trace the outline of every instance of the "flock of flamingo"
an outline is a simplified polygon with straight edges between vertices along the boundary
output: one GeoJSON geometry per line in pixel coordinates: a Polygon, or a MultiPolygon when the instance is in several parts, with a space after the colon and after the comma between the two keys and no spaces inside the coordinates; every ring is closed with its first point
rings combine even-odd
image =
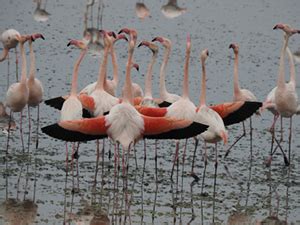
{"type": "MultiPolygon", "coordinates": [[[[127,161],[125,157],[140,139],[171,139],[176,140],[176,146],[171,175],[172,179],[174,166],[178,160],[180,139],[186,139],[183,154],[183,163],[186,152],[187,138],[194,138],[195,142],[191,174],[195,179],[199,179],[194,170],[194,163],[199,138],[204,141],[204,171],[202,187],[204,182],[207,162],[206,142],[215,144],[215,174],[217,173],[218,159],[217,143],[223,141],[226,145],[229,135],[226,127],[241,122],[243,126],[243,134],[226,150],[225,158],[231,149],[246,133],[245,121],[248,117],[250,121],[250,135],[252,135],[252,124],[251,117],[254,113],[259,114],[266,108],[274,114],[274,120],[271,127],[272,141],[270,155],[266,161],[267,166],[271,164],[272,157],[277,149],[281,150],[286,165],[290,165],[291,155],[292,117],[300,112],[296,89],[294,58],[288,47],[288,40],[292,35],[300,32],[286,24],[278,24],[272,29],[279,29],[283,31],[284,42],[281,50],[277,85],[270,93],[264,102],[259,102],[251,91],[240,87],[238,79],[238,64],[239,48],[238,44],[229,44],[234,53],[234,96],[233,101],[210,106],[206,102],[206,61],[209,56],[208,48],[201,51],[199,59],[202,66],[202,79],[200,101],[197,107],[189,98],[189,64],[191,49],[191,38],[187,34],[185,59],[183,77],[183,88],[182,95],[172,94],[167,91],[165,79],[166,70],[171,50],[171,41],[164,37],[159,36],[150,41],[142,41],[137,47],[146,46],[152,53],[145,78],[145,91],[137,84],[132,82],[131,75],[132,68],[138,69],[138,65],[134,63],[134,53],[137,43],[137,33],[135,29],[124,28],[117,34],[111,31],[103,30],[97,31],[104,43],[103,57],[101,58],[97,81],[90,84],[78,92],[78,73],[79,67],[89,48],[88,42],[92,39],[92,35],[87,32],[83,40],[71,40],[68,45],[73,45],[80,49],[80,54],[74,66],[70,93],[50,99],[45,101],[46,105],[59,109],[61,114],[59,122],[41,128],[42,132],[54,138],[62,140],[68,142],[83,142],[102,139],[109,138],[115,145],[115,150],[122,146],[122,163],[123,173],[126,174],[127,161]],[[119,39],[128,44],[128,57],[126,65],[125,81],[121,97],[116,95],[119,84],[117,57],[114,45],[119,39]],[[281,141],[276,138],[274,128],[278,116],[290,119],[290,127],[288,157],[281,146],[281,141]],[[153,66],[156,62],[159,46],[155,43],[160,43],[164,48],[164,57],[160,69],[159,98],[154,98],[152,94],[152,80],[153,66]],[[290,81],[285,83],[285,56],[287,52],[290,65],[290,81]],[[111,56],[113,68],[113,80],[107,79],[107,68],[109,55],[111,56]],[[275,141],[278,147],[272,147],[275,141]]],[[[20,128],[22,144],[24,150],[22,127],[22,111],[27,105],[30,122],[30,107],[38,107],[37,120],[39,122],[39,106],[43,98],[43,87],[41,82],[36,78],[35,57],[33,49],[33,42],[39,38],[45,39],[42,34],[22,35],[14,29],[4,31],[1,37],[4,47],[0,61],[7,59],[10,49],[16,48],[19,43],[21,58],[21,79],[8,88],[4,105],[10,109],[9,117],[7,145],[6,153],[8,154],[12,114],[20,111],[20,128]],[[27,75],[26,56],[24,46],[25,42],[29,42],[30,56],[30,66],[29,79],[27,75]]],[[[19,58],[16,54],[16,64],[19,58]]],[[[37,136],[40,128],[37,126],[37,136]]],[[[36,148],[38,147],[38,137],[37,139],[36,148]]],[[[146,153],[146,142],[144,149],[146,153]]]]}

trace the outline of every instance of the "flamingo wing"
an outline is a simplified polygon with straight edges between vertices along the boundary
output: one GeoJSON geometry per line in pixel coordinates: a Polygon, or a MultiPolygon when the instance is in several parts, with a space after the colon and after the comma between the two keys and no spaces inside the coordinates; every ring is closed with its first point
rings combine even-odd
{"type": "Polygon", "coordinates": [[[105,117],[96,117],[98,118],[84,119],[76,120],[62,121],[58,123],[47,126],[42,128],[42,132],[54,138],[66,141],[73,142],[78,142],[87,141],[105,138],[107,137],[107,131],[108,127],[106,125],[105,117]]]}
{"type": "Polygon", "coordinates": [[[167,109],[165,108],[157,108],[141,106],[135,106],[136,109],[140,114],[151,117],[164,117],[166,114],[167,113],[167,109]]]}
{"type": "Polygon", "coordinates": [[[225,126],[227,126],[244,121],[255,113],[256,113],[259,108],[263,106],[261,102],[243,101],[239,101],[237,102],[232,102],[226,103],[210,106],[210,108],[217,112],[221,117],[223,120],[225,126]]]}
{"type": "Polygon", "coordinates": [[[143,137],[149,139],[184,139],[196,136],[201,133],[207,130],[208,126],[203,124],[190,121],[186,120],[177,120],[172,118],[160,117],[151,117],[143,116],[144,122],[144,132],[143,137]]]}
{"type": "MultiPolygon", "coordinates": [[[[44,101],[45,104],[53,108],[60,110],[62,109],[63,104],[68,97],[69,96],[61,96],[53,98],[52,98],[44,101]]],[[[90,118],[92,117],[90,112],[87,109],[83,108],[83,112],[82,116],[85,118],[90,118]]]]}

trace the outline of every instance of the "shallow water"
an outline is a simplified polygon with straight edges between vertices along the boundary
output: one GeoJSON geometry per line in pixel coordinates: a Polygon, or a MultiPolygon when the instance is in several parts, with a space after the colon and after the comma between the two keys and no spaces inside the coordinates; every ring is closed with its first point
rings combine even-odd
{"type": "MultiPolygon", "coordinates": [[[[122,170],[118,173],[114,164],[113,155],[114,149],[106,140],[104,160],[100,160],[95,183],[96,159],[96,142],[84,143],[80,145],[79,176],[75,176],[73,185],[72,173],[66,178],[65,163],[65,144],[40,134],[39,148],[35,151],[35,130],[36,124],[32,123],[32,133],[30,139],[29,154],[22,153],[18,130],[13,133],[10,142],[10,157],[5,161],[6,135],[0,134],[1,158],[0,207],[0,225],[9,220],[11,224],[18,219],[24,223],[51,224],[79,224],[80,217],[87,224],[110,220],[112,224],[242,224],[241,220],[249,220],[244,224],[252,224],[273,215],[290,224],[300,224],[300,158],[299,154],[300,142],[299,117],[293,118],[292,164],[289,169],[285,167],[278,150],[270,169],[262,164],[269,152],[271,136],[267,130],[272,121],[272,115],[265,111],[261,117],[253,116],[253,159],[250,161],[250,135],[244,137],[233,150],[227,159],[223,159],[225,147],[219,143],[219,163],[215,199],[213,195],[215,151],[210,147],[208,164],[204,190],[205,194],[201,196],[201,180],[191,186],[193,179],[189,176],[194,140],[188,140],[187,153],[183,175],[181,164],[178,169],[178,180],[170,181],[170,175],[175,144],[171,141],[158,141],[158,168],[156,181],[154,153],[155,141],[147,141],[147,158],[144,162],[143,141],[139,142],[136,147],[138,168],[136,168],[133,151],[129,162],[128,178],[122,177],[122,170]],[[109,148],[112,152],[110,160],[109,148]]],[[[160,9],[167,1],[143,1],[150,11],[150,18],[146,18],[142,21],[135,16],[135,1],[104,1],[103,20],[103,28],[117,31],[125,26],[137,28],[138,32],[138,40],[150,40],[154,37],[160,35],[170,38],[173,43],[173,50],[168,67],[167,86],[170,92],[181,93],[186,34],[190,33],[192,40],[192,48],[190,68],[190,94],[193,101],[198,104],[200,91],[200,70],[199,55],[202,49],[208,48],[210,53],[207,63],[207,101],[211,104],[232,100],[233,55],[232,50],[228,48],[230,43],[235,42],[240,43],[240,53],[239,78],[241,86],[252,90],[259,100],[263,101],[268,92],[276,85],[280,49],[282,45],[282,31],[272,31],[273,26],[280,21],[296,27],[299,22],[300,1],[296,0],[281,1],[277,0],[251,1],[178,1],[179,6],[188,8],[185,13],[174,19],[165,18],[160,9]]],[[[23,33],[42,32],[46,40],[37,40],[34,44],[37,60],[37,75],[44,85],[46,99],[67,93],[69,89],[73,64],[80,51],[66,47],[69,40],[82,38],[84,26],[85,1],[47,1],[46,10],[51,14],[46,22],[38,22],[34,20],[35,3],[30,1],[13,0],[1,2],[0,15],[0,30],[14,28],[23,33]]],[[[79,83],[81,88],[90,82],[96,80],[99,58],[87,55],[80,68],[79,83]]],[[[140,73],[132,72],[133,80],[143,86],[145,73],[150,56],[150,52],[142,48],[135,51],[135,60],[140,66],[140,73]]],[[[41,103],[41,127],[58,121],[59,112],[41,103]]],[[[121,42],[117,44],[118,60],[120,67],[121,85],[123,85],[127,45],[121,42]]],[[[7,87],[7,62],[0,64],[0,92],[4,97],[7,87]]],[[[229,145],[242,132],[241,125],[229,126],[229,145]]],[[[203,164],[201,154],[203,143],[199,145],[195,172],[202,178],[203,164]]],[[[155,64],[153,90],[154,96],[158,96],[158,82],[159,64],[155,64]]],[[[300,39],[296,34],[290,40],[289,45],[293,52],[299,49],[300,39]]],[[[10,83],[15,81],[14,53],[10,56],[10,83]]],[[[24,113],[24,139],[27,152],[28,134],[27,109],[24,113]]],[[[97,2],[93,8],[93,24],[89,21],[88,27],[97,27],[97,2]]],[[[288,130],[288,121],[284,121],[284,138],[283,147],[287,150],[288,130]]],[[[37,110],[31,110],[34,122],[37,110]]],[[[159,52],[159,63],[162,58],[162,51],[159,52]]],[[[300,69],[297,63],[296,68],[297,75],[300,69]]],[[[72,148],[69,144],[69,155],[72,148]]]]}

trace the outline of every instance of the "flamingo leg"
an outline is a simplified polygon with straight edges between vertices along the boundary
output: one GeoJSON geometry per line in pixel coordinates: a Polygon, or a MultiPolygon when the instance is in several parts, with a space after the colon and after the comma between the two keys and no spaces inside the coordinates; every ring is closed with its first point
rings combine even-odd
{"type": "Polygon", "coordinates": [[[155,168],[156,182],[158,181],[157,170],[157,140],[155,140],[155,168]]]}
{"type": "Polygon", "coordinates": [[[66,162],[65,160],[66,168],[66,178],[67,180],[68,172],[68,144],[69,143],[65,142],[66,152],[66,162]]]}
{"type": "Polygon", "coordinates": [[[75,152],[73,157],[76,159],[76,169],[77,183],[77,188],[79,191],[79,156],[78,154],[80,143],[79,141],[75,152]]]}
{"type": "Polygon", "coordinates": [[[133,148],[135,161],[136,169],[138,168],[137,157],[135,145],[134,144],[133,148]]]}
{"type": "Polygon", "coordinates": [[[204,152],[205,150],[204,155],[204,168],[202,181],[201,190],[201,194],[203,194],[204,186],[205,177],[207,164],[208,164],[207,157],[207,146],[205,141],[204,143],[204,152]]]}
{"type": "Polygon", "coordinates": [[[292,133],[292,116],[290,117],[290,121],[289,136],[289,144],[288,155],[288,159],[290,163],[291,157],[291,147],[292,133]]]}
{"type": "Polygon", "coordinates": [[[171,178],[170,176],[171,180],[173,179],[173,175],[175,166],[175,164],[178,158],[179,148],[179,142],[177,139],[176,143],[176,147],[175,154],[173,161],[173,163],[171,173],[171,178]]]}
{"type": "Polygon", "coordinates": [[[29,128],[28,141],[28,154],[29,152],[30,147],[30,143],[31,129],[31,118],[30,111],[30,107],[28,104],[28,128],[29,126],[28,130],[29,128]]]}
{"type": "Polygon", "coordinates": [[[38,104],[37,109],[37,121],[36,136],[36,149],[38,149],[39,141],[39,126],[40,114],[39,116],[40,112],[40,109],[38,104]]]}
{"type": "Polygon", "coordinates": [[[72,177],[72,193],[76,192],[75,191],[74,186],[74,159],[75,147],[75,143],[76,142],[72,143],[72,147],[71,162],[72,177]]]}
{"type": "Polygon", "coordinates": [[[97,144],[96,153],[96,167],[94,181],[94,188],[96,188],[97,184],[97,177],[98,169],[98,165],[100,154],[99,140],[96,140],[96,146],[97,144]]]}
{"type": "Polygon", "coordinates": [[[145,162],[147,158],[146,151],[146,139],[144,139],[144,160],[145,162]]]}
{"type": "Polygon", "coordinates": [[[246,136],[246,133],[245,124],[246,123],[242,122],[243,126],[243,134],[239,137],[238,137],[234,143],[227,149],[224,157],[225,159],[227,157],[230,151],[235,145],[235,144],[239,142],[240,139],[246,136]]]}
{"type": "Polygon", "coordinates": [[[282,153],[284,158],[284,162],[286,166],[289,166],[290,163],[287,157],[280,144],[280,143],[274,135],[274,140],[276,141],[277,145],[273,152],[272,151],[271,156],[272,158],[272,154],[273,156],[278,148],[280,149],[282,153]]]}
{"type": "Polygon", "coordinates": [[[283,140],[283,118],[284,117],[280,116],[280,127],[281,125],[280,132],[281,133],[280,142],[284,141],[283,140]]]}
{"type": "MultiPolygon", "coordinates": [[[[214,182],[213,197],[214,201],[213,202],[213,215],[214,215],[215,215],[215,205],[216,189],[216,183],[217,173],[218,161],[218,157],[217,142],[215,145],[215,167],[214,182]]],[[[214,223],[214,216],[213,216],[213,225],[214,223]]]]}
{"type": "Polygon", "coordinates": [[[195,142],[195,146],[193,155],[192,164],[191,176],[193,177],[195,182],[199,181],[199,177],[194,173],[194,169],[196,154],[197,147],[199,142],[198,138],[194,137],[195,142]]]}
{"type": "Polygon", "coordinates": [[[23,109],[20,113],[20,135],[22,146],[23,154],[25,150],[24,147],[23,132],[22,121],[23,109]]]}
{"type": "Polygon", "coordinates": [[[252,120],[251,116],[249,119],[250,123],[250,158],[252,161],[253,151],[252,153],[253,148],[252,148],[253,134],[252,120]]]}
{"type": "Polygon", "coordinates": [[[15,48],[16,62],[15,60],[16,66],[16,80],[18,83],[18,55],[17,48],[15,48]]]}
{"type": "Polygon", "coordinates": [[[8,135],[7,140],[6,153],[6,157],[8,154],[9,143],[10,135],[11,125],[12,115],[13,113],[11,109],[10,111],[9,119],[8,128],[8,135]]]}
{"type": "MultiPolygon", "coordinates": [[[[272,135],[271,145],[270,154],[268,158],[266,159],[265,163],[268,168],[271,165],[273,152],[274,143],[275,135],[275,125],[277,120],[279,116],[278,112],[277,114],[274,114],[274,116],[272,124],[269,130],[270,130],[270,131],[272,135]]],[[[274,151],[276,151],[275,149],[274,151]]]]}
{"type": "Polygon", "coordinates": [[[185,158],[186,154],[187,142],[188,139],[186,139],[184,148],[183,153],[182,169],[182,188],[183,186],[183,180],[184,172],[185,158]]]}
{"type": "Polygon", "coordinates": [[[7,59],[7,88],[5,89],[8,89],[10,84],[10,78],[9,80],[10,72],[10,65],[9,54],[8,52],[7,59]]]}

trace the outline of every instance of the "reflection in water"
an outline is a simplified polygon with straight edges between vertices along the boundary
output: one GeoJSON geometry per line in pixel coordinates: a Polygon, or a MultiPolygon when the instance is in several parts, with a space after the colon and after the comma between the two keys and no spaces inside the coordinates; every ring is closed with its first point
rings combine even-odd
{"type": "Polygon", "coordinates": [[[39,22],[46,22],[49,18],[49,17],[51,14],[46,11],[46,8],[47,0],[45,0],[44,8],[42,8],[42,0],[34,0],[32,1],[36,3],[36,8],[33,14],[34,20],[38,21],[39,22]]]}
{"type": "Polygon", "coordinates": [[[104,42],[102,37],[99,32],[99,29],[103,28],[102,27],[102,19],[103,11],[104,7],[103,0],[99,0],[97,5],[95,4],[95,0],[87,0],[86,6],[85,7],[84,20],[84,24],[83,39],[88,45],[88,51],[90,55],[97,57],[102,57],[103,53],[104,46],[104,42]],[[96,27],[94,27],[94,17],[93,15],[94,9],[97,9],[97,20],[96,27]],[[90,26],[89,28],[89,24],[90,22],[90,26]]]}
{"type": "Polygon", "coordinates": [[[136,13],[137,17],[141,19],[142,20],[146,19],[145,18],[150,16],[150,12],[146,5],[142,2],[137,2],[136,5],[135,10],[136,8],[136,13]]]}
{"type": "Polygon", "coordinates": [[[167,4],[162,6],[161,9],[162,14],[166,17],[169,18],[175,18],[183,14],[187,11],[187,8],[182,8],[178,6],[177,0],[168,0],[168,2],[167,4]]]}
{"type": "Polygon", "coordinates": [[[15,162],[10,162],[9,161],[10,165],[8,164],[8,160],[5,160],[6,168],[5,176],[6,180],[6,192],[5,201],[0,204],[0,218],[2,217],[6,223],[4,224],[11,225],[29,225],[34,223],[37,215],[38,206],[35,202],[36,180],[36,162],[31,163],[31,156],[30,161],[24,162],[19,170],[18,180],[15,176],[12,180],[16,180],[17,184],[13,184],[9,183],[9,177],[15,162]],[[30,164],[34,164],[34,177],[30,179],[33,180],[33,186],[29,186],[29,178],[30,178],[29,167],[30,164]],[[27,163],[26,168],[26,173],[25,175],[26,179],[24,180],[22,176],[23,171],[24,163],[27,163]],[[9,196],[13,190],[16,185],[16,193],[14,197],[9,196]],[[30,199],[26,196],[30,194],[29,190],[32,189],[32,196],[30,199]],[[20,194],[23,193],[23,196],[20,194]]]}

